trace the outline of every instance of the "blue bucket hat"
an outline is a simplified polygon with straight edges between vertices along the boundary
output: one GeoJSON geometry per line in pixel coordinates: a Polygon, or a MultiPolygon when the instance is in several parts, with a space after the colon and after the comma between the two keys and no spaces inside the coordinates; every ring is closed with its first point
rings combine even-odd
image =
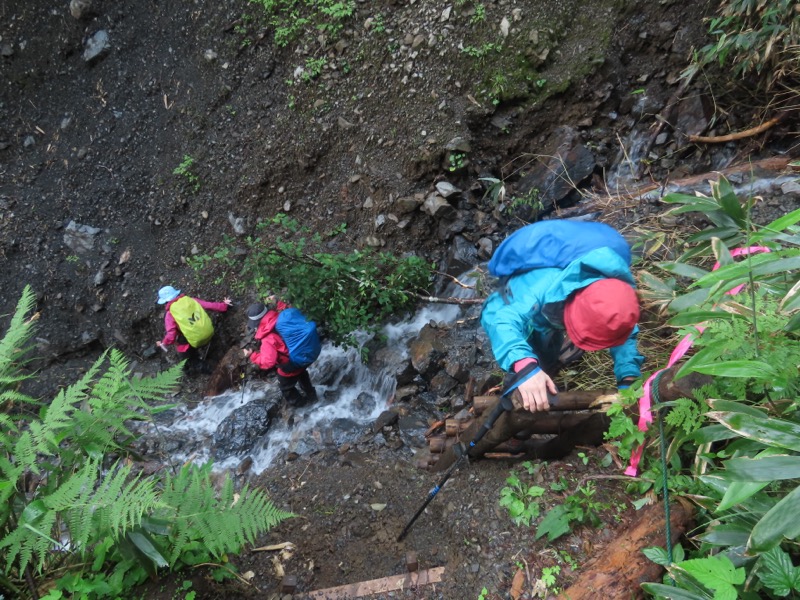
{"type": "Polygon", "coordinates": [[[159,290],[157,304],[165,304],[173,300],[179,296],[182,291],[178,290],[171,286],[164,286],[159,290]]]}

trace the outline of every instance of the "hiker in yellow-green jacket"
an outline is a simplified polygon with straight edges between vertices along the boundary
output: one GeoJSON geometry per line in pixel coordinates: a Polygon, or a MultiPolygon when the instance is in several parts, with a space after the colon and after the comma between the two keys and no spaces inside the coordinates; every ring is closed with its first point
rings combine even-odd
{"type": "Polygon", "coordinates": [[[205,372],[209,371],[198,355],[197,349],[206,346],[210,341],[214,333],[213,324],[206,310],[210,310],[218,312],[226,312],[232,301],[226,296],[222,302],[211,302],[187,296],[171,286],[164,286],[159,290],[157,303],[165,306],[166,310],[164,320],[166,333],[163,339],[155,344],[166,352],[169,345],[175,344],[179,358],[186,361],[185,365],[188,371],[193,371],[196,362],[201,362],[200,368],[205,372]]]}

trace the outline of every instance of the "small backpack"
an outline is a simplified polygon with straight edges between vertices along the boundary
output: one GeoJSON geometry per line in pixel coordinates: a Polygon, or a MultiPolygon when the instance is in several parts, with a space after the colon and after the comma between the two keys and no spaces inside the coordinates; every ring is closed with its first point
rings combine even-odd
{"type": "Polygon", "coordinates": [[[550,267],[565,268],[573,261],[596,249],[607,247],[618,254],[629,266],[631,261],[631,250],[625,238],[610,226],[599,222],[578,221],[564,219],[537,222],[517,230],[502,242],[490,260],[488,268],[491,275],[502,278],[523,273],[533,269],[550,267]]]}
{"type": "Polygon", "coordinates": [[[284,341],[289,351],[289,356],[291,363],[299,368],[307,367],[317,359],[321,351],[321,345],[315,322],[307,320],[300,310],[296,308],[287,308],[280,312],[275,325],[275,329],[284,341]]]}
{"type": "Polygon", "coordinates": [[[183,296],[170,305],[169,311],[175,320],[182,334],[191,347],[197,348],[206,345],[211,339],[214,333],[213,325],[210,317],[200,304],[194,299],[187,296],[183,296]]]}

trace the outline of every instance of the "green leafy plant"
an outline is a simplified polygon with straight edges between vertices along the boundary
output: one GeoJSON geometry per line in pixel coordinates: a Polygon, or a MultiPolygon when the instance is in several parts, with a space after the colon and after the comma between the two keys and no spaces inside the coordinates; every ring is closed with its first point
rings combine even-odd
{"type": "Polygon", "coordinates": [[[184,155],[180,164],[173,170],[173,174],[183,177],[188,184],[190,189],[193,193],[197,193],[200,189],[201,185],[199,177],[193,172],[193,167],[196,162],[194,158],[189,155],[184,155]]]}
{"type": "Polygon", "coordinates": [[[475,10],[474,14],[470,18],[470,23],[474,25],[485,21],[486,17],[486,6],[480,2],[475,5],[475,10]]]}
{"type": "Polygon", "coordinates": [[[327,59],[323,56],[318,58],[308,58],[305,62],[305,68],[301,77],[305,82],[309,82],[319,77],[323,69],[327,64],[327,59]]]}
{"type": "Polygon", "coordinates": [[[467,157],[466,153],[460,152],[450,152],[448,159],[449,166],[448,167],[449,171],[454,172],[464,168],[466,161],[467,157]]]}
{"type": "Polygon", "coordinates": [[[332,38],[336,38],[355,11],[355,0],[248,0],[263,8],[265,17],[270,25],[274,28],[276,44],[283,47],[303,36],[309,30],[316,30],[332,38]]]}
{"type": "Polygon", "coordinates": [[[147,477],[121,458],[131,455],[131,420],[146,420],[171,407],[162,400],[177,388],[182,364],[150,378],[132,379],[128,362],[118,350],[106,351],[78,381],[62,390],[47,405],[17,391],[20,383],[32,376],[21,372],[31,347],[35,318],[28,318],[35,304],[35,294],[26,286],[0,346],[0,554],[3,565],[0,585],[16,594],[39,579],[55,579],[55,588],[90,599],[107,594],[118,595],[164,567],[172,568],[209,561],[220,562],[225,554],[238,552],[244,543],[291,515],[274,508],[261,491],[245,489],[234,495],[232,481],[227,478],[218,492],[212,483],[210,463],[202,467],[187,464],[179,472],[147,477]]]}
{"type": "Polygon", "coordinates": [[[390,318],[411,309],[420,298],[430,299],[427,290],[431,280],[433,266],[416,256],[399,257],[369,249],[332,253],[322,250],[336,244],[345,231],[340,225],[326,235],[312,234],[283,213],[274,217],[258,225],[260,236],[245,239],[246,251],[242,257],[236,249],[239,240],[227,239],[209,254],[195,257],[191,264],[198,271],[208,268],[221,269],[243,289],[256,290],[263,298],[276,290],[325,328],[325,334],[335,343],[358,347],[355,333],[359,331],[374,332],[390,318]]]}
{"type": "Polygon", "coordinates": [[[780,88],[792,89],[799,79],[796,64],[800,42],[800,26],[797,15],[797,6],[795,0],[723,0],[720,4],[717,16],[709,20],[709,33],[716,40],[696,52],[691,66],[685,71],[684,76],[690,76],[699,69],[715,63],[730,70],[736,78],[752,75],[768,90],[780,88]]]}
{"type": "Polygon", "coordinates": [[[460,49],[463,53],[482,62],[489,53],[501,53],[503,49],[502,44],[487,42],[478,47],[470,45],[464,46],[460,49]]]}
{"type": "Polygon", "coordinates": [[[609,503],[600,502],[595,499],[596,487],[592,482],[588,482],[584,485],[580,486],[576,492],[567,496],[562,504],[557,505],[548,511],[538,526],[536,532],[536,540],[547,535],[548,541],[552,541],[570,532],[574,523],[587,524],[597,527],[602,523],[600,516],[603,510],[607,510],[611,507],[609,503]]]}
{"type": "MultiPolygon", "coordinates": [[[[701,524],[688,557],[666,565],[672,579],[685,598],[782,597],[795,588],[796,539],[800,536],[800,526],[785,517],[800,509],[800,403],[798,399],[800,351],[796,333],[800,328],[800,211],[795,211],[764,225],[753,224],[750,214],[752,198],[739,199],[724,177],[712,186],[710,196],[667,195],[665,201],[674,205],[673,214],[700,212],[711,225],[688,238],[685,252],[677,260],[656,265],[671,277],[665,278],[643,270],[644,294],[663,310],[674,313],[669,322],[681,335],[692,335],[694,349],[675,377],[695,372],[712,377],[712,382],[694,391],[696,402],[680,400],[666,407],[676,414],[664,418],[670,443],[668,454],[670,488],[674,493],[693,487],[687,497],[698,505],[701,524]],[[748,249],[736,260],[741,248],[748,249]]],[[[646,584],[643,589],[658,596],[672,597],[672,585],[646,584]]],[[[650,467],[651,473],[659,479],[661,468],[650,467]]]]}
{"type": "Polygon", "coordinates": [[[538,499],[544,494],[545,489],[539,486],[526,484],[513,472],[506,480],[507,485],[500,490],[500,499],[499,504],[507,509],[513,521],[517,525],[529,526],[540,514],[538,499]]]}
{"type": "Polygon", "coordinates": [[[488,197],[490,198],[493,205],[497,206],[502,205],[505,199],[506,190],[504,182],[500,179],[492,177],[480,177],[479,180],[487,183],[488,185],[483,197],[484,199],[488,197]]]}

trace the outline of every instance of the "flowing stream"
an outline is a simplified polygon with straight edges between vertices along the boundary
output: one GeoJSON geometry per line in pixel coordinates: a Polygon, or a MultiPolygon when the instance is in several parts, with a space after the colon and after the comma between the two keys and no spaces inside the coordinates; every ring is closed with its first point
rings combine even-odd
{"type": "MultiPolygon", "coordinates": [[[[361,361],[359,351],[353,348],[345,349],[324,343],[320,358],[308,369],[320,399],[316,404],[294,409],[294,421],[290,426],[285,419],[273,419],[266,434],[253,442],[247,452],[225,457],[215,456],[214,467],[219,470],[235,469],[246,456],[252,460],[251,473],[262,473],[284,451],[302,454],[330,443],[340,444],[355,438],[385,410],[395,391],[396,381],[387,369],[371,369],[361,361]]],[[[247,381],[242,387],[205,400],[191,409],[183,406],[173,410],[170,420],[160,419],[158,425],[142,435],[151,436],[169,455],[175,465],[189,460],[202,464],[211,459],[214,434],[222,422],[237,409],[276,393],[277,381],[247,381]]],[[[400,323],[386,326],[382,331],[386,345],[393,349],[396,360],[408,360],[408,342],[415,337],[423,326],[431,321],[452,323],[459,315],[462,309],[457,305],[433,304],[420,309],[413,317],[400,323]]],[[[456,291],[447,289],[447,295],[456,295],[456,291]]],[[[368,342],[365,335],[361,343],[368,342]]]]}

